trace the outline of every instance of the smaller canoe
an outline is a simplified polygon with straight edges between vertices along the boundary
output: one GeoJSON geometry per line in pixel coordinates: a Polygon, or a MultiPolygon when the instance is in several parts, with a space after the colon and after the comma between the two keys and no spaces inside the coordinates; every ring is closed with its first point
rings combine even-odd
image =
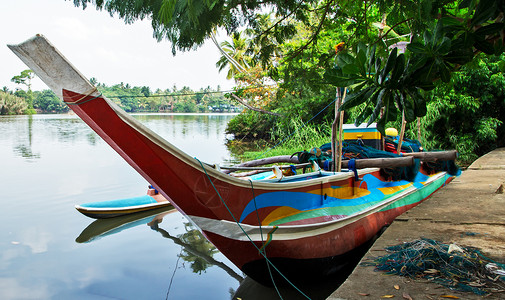
{"type": "Polygon", "coordinates": [[[87,203],[75,206],[76,209],[83,214],[89,217],[97,219],[109,218],[131,214],[166,207],[170,207],[171,205],[169,201],[155,190],[150,188],[147,193],[147,195],[137,197],[97,202],[87,203]]]}
{"type": "Polygon", "coordinates": [[[76,239],[76,243],[87,243],[112,235],[119,233],[132,228],[146,224],[152,228],[150,223],[158,223],[168,214],[176,212],[174,207],[169,205],[169,206],[132,214],[110,218],[97,219],[87,226],[76,239]]]}

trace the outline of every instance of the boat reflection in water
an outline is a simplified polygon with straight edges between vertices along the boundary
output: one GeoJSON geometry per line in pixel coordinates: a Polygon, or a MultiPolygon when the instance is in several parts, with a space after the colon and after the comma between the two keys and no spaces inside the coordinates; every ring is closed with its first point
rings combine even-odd
{"type": "Polygon", "coordinates": [[[241,284],[230,299],[259,299],[263,300],[276,299],[307,299],[296,288],[300,290],[311,299],[325,299],[341,285],[369,247],[364,247],[355,251],[353,256],[349,258],[349,263],[342,267],[341,271],[318,282],[311,282],[306,284],[298,282],[295,289],[284,282],[277,281],[275,287],[262,285],[251,278],[237,273],[234,269],[223,262],[216,260],[213,256],[219,251],[189,222],[184,223],[185,233],[174,236],[159,226],[164,217],[173,213],[178,213],[176,209],[170,206],[148,211],[112,218],[96,220],[86,227],[76,239],[76,243],[87,243],[142,225],[146,225],[151,229],[160,233],[162,237],[172,240],[177,245],[181,246],[181,252],[179,258],[189,263],[192,272],[200,274],[211,266],[217,266],[226,272],[241,284]]]}

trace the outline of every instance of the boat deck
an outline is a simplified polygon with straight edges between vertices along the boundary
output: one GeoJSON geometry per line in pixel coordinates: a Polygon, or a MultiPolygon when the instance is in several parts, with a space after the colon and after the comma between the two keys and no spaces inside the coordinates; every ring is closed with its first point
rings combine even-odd
{"type": "MultiPolygon", "coordinates": [[[[505,148],[500,148],[489,153],[476,160],[460,177],[456,178],[447,186],[437,192],[429,199],[398,217],[376,242],[363,258],[362,262],[368,261],[372,258],[387,255],[383,248],[416,240],[422,237],[439,241],[445,244],[455,243],[460,246],[477,248],[487,257],[501,263],[505,263],[505,148]]],[[[358,266],[345,282],[327,299],[379,299],[386,295],[394,295],[394,299],[404,299],[404,293],[415,299],[439,299],[443,295],[449,295],[456,296],[460,299],[482,299],[482,297],[472,293],[464,293],[450,290],[435,283],[424,280],[415,280],[394,275],[387,275],[383,272],[376,272],[372,266],[358,266]]],[[[490,295],[485,299],[505,299],[505,292],[490,295]]]]}

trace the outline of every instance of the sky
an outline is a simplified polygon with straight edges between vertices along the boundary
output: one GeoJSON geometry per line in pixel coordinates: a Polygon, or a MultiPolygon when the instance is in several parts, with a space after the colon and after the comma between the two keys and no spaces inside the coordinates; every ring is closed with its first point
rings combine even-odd
{"type": "MultiPolygon", "coordinates": [[[[209,86],[215,89],[220,86],[222,90],[228,90],[234,86],[233,80],[226,80],[226,70],[219,72],[215,65],[219,58],[219,51],[211,40],[196,50],[185,52],[177,52],[176,56],[172,56],[171,45],[168,41],[157,42],[153,37],[153,31],[149,20],[139,21],[127,26],[118,16],[111,17],[107,11],[97,11],[93,5],[84,10],[74,6],[73,1],[57,0],[1,0],[0,8],[0,88],[6,86],[12,90],[25,87],[11,82],[11,78],[27,68],[5,45],[10,44],[18,44],[38,34],[44,35],[75,66],[88,78],[94,77],[100,82],[110,86],[121,82],[135,86],[149,86],[151,90],[171,88],[175,85],[179,89],[186,85],[194,90],[209,86]]],[[[32,90],[42,90],[48,87],[36,77],[32,82],[32,90]]],[[[226,36],[222,34],[217,37],[220,42],[225,40],[226,36]]]]}

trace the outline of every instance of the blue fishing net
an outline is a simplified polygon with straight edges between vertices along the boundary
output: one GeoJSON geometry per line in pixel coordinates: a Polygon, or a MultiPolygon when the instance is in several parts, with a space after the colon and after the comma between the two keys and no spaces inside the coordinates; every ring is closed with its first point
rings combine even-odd
{"type": "Polygon", "coordinates": [[[446,244],[441,243],[434,240],[425,238],[385,248],[390,254],[376,258],[373,262],[362,263],[362,265],[370,265],[375,266],[375,270],[397,275],[413,278],[423,278],[437,283],[454,290],[465,292],[472,292],[478,295],[486,295],[495,292],[505,291],[505,277],[493,272],[489,266],[492,265],[503,269],[505,265],[494,262],[488,258],[483,256],[477,249],[446,244]]]}
{"type": "MultiPolygon", "coordinates": [[[[344,141],[342,145],[342,160],[355,159],[378,158],[393,158],[400,157],[400,155],[394,153],[381,150],[365,145],[359,141],[344,141]]],[[[320,167],[328,171],[331,169],[332,159],[330,151],[331,147],[331,143],[325,143],[321,147],[312,149],[309,151],[304,150],[296,153],[300,163],[305,163],[311,161],[317,162],[320,167]]],[[[404,180],[413,181],[420,168],[420,161],[416,158],[414,165],[406,167],[382,168],[381,172],[384,177],[390,180],[404,180]]]]}

